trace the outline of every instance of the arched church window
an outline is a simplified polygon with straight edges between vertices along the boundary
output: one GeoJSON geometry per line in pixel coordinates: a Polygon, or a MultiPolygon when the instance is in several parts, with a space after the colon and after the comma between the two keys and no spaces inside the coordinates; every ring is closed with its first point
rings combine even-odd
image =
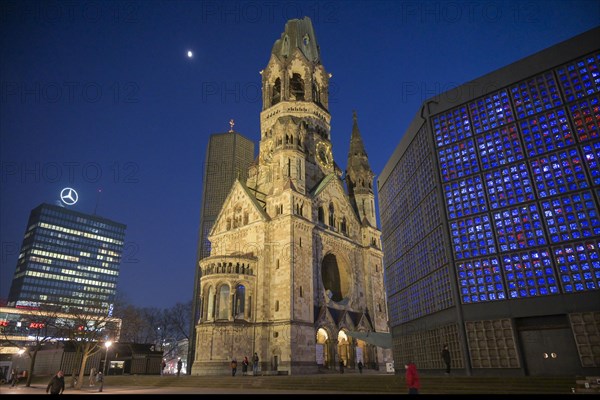
{"type": "Polygon", "coordinates": [[[304,81],[299,73],[294,73],[290,82],[291,100],[304,101],[305,98],[304,93],[304,81]]]}
{"type": "Polygon", "coordinates": [[[347,233],[347,226],[346,219],[344,216],[342,219],[341,225],[341,229],[342,233],[347,233]]]}
{"type": "Polygon", "coordinates": [[[329,225],[333,227],[335,227],[335,212],[333,203],[330,203],[329,208],[329,225]]]}
{"type": "Polygon", "coordinates": [[[318,222],[324,223],[324,212],[323,207],[319,207],[318,210],[318,222]]]}
{"type": "Polygon", "coordinates": [[[229,297],[230,291],[229,286],[224,285],[219,288],[217,303],[218,310],[217,313],[217,319],[228,319],[229,315],[228,310],[229,312],[229,297]]]}
{"type": "Polygon", "coordinates": [[[281,82],[280,78],[277,78],[274,83],[273,87],[272,98],[272,105],[274,105],[280,102],[281,100],[281,82]]]}
{"type": "Polygon", "coordinates": [[[234,305],[233,314],[235,319],[244,319],[245,305],[245,286],[240,284],[236,288],[234,296],[234,305]]]}
{"type": "Polygon", "coordinates": [[[214,287],[211,286],[208,291],[207,296],[205,300],[205,304],[207,304],[207,308],[206,317],[207,320],[211,320],[214,319],[215,305],[215,296],[214,287]]]}

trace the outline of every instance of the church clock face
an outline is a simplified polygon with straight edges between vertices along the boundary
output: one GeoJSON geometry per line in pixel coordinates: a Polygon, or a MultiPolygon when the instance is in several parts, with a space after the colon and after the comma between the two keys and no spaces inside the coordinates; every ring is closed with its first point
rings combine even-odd
{"type": "Polygon", "coordinates": [[[324,142],[319,142],[316,147],[317,159],[320,164],[324,167],[331,167],[333,163],[332,159],[333,160],[330,147],[324,142]]]}

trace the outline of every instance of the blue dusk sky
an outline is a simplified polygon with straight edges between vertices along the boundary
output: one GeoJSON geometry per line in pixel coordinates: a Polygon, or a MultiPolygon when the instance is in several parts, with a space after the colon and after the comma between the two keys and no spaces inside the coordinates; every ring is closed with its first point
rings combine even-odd
{"type": "Polygon", "coordinates": [[[74,187],[81,197],[74,210],[98,215],[128,225],[118,288],[133,305],[166,308],[192,299],[205,150],[211,134],[229,131],[231,118],[235,121],[234,129],[257,143],[260,137],[261,85],[260,71],[266,67],[273,44],[281,36],[287,19],[311,17],[325,70],[333,74],[330,90],[331,133],[335,162],[345,170],[352,125],[352,110],[357,110],[359,126],[373,171],[379,175],[423,101],[600,25],[600,1],[254,1],[31,1],[3,0],[0,7],[0,298],[7,297],[30,210],[42,203],[55,203],[62,187],[74,187]]]}

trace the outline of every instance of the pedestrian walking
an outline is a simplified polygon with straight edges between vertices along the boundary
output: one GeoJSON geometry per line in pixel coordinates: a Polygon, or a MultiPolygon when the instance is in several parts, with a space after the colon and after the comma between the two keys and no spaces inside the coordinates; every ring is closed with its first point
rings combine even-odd
{"type": "Polygon", "coordinates": [[[96,376],[96,381],[99,385],[99,392],[103,392],[103,388],[104,378],[102,371],[99,371],[96,376]]]}
{"type": "Polygon", "coordinates": [[[340,373],[343,374],[344,372],[344,363],[343,359],[340,359],[339,364],[340,373]]]}
{"type": "Polygon", "coordinates": [[[177,363],[177,376],[179,377],[181,372],[182,366],[182,361],[180,357],[177,363]]]}
{"type": "Polygon", "coordinates": [[[56,375],[52,377],[48,384],[46,389],[46,393],[49,393],[53,395],[63,394],[65,387],[64,376],[64,372],[60,369],[56,374],[56,375]]]}
{"type": "Polygon", "coordinates": [[[448,346],[447,344],[444,344],[441,356],[446,366],[446,370],[444,374],[449,375],[451,370],[451,357],[448,346]]]}
{"type": "Polygon", "coordinates": [[[408,394],[419,394],[420,384],[418,372],[415,364],[409,361],[405,366],[405,371],[406,369],[405,376],[406,384],[408,388],[408,394]]]}
{"type": "Polygon", "coordinates": [[[358,368],[361,375],[363,370],[363,365],[362,361],[359,361],[358,364],[358,368]]]}

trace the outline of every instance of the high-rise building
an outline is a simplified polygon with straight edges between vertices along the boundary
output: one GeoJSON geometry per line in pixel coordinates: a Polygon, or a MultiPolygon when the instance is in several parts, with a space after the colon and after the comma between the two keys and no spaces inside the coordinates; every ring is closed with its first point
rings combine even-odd
{"type": "Polygon", "coordinates": [[[77,310],[91,313],[112,315],[112,310],[116,295],[121,257],[124,246],[124,240],[126,225],[94,215],[85,214],[68,208],[49,204],[42,204],[31,211],[8,298],[8,306],[19,308],[36,308],[46,306],[59,307],[64,312],[77,310]]]}
{"type": "Polygon", "coordinates": [[[193,364],[195,349],[195,326],[200,314],[201,300],[199,295],[201,271],[199,265],[200,260],[210,255],[210,243],[208,236],[229,191],[236,179],[246,180],[250,166],[254,161],[254,142],[233,130],[233,120],[231,130],[225,133],[219,133],[211,135],[206,151],[204,166],[201,211],[199,227],[197,254],[195,269],[194,292],[192,304],[192,323],[190,324],[189,349],[187,360],[188,365],[193,364]]]}
{"type": "Polygon", "coordinates": [[[524,375],[597,375],[600,371],[600,128],[600,41],[599,27],[425,101],[380,175],[378,186],[390,322],[395,360],[413,360],[421,370],[445,370],[441,353],[444,343],[449,345],[452,373],[482,375],[489,374],[524,375]]]}
{"type": "Polygon", "coordinates": [[[200,297],[202,305],[196,327],[195,361],[191,367],[191,375],[220,375],[227,369],[232,358],[258,356],[261,373],[288,374],[316,373],[321,369],[338,369],[341,362],[348,368],[355,368],[359,361],[370,368],[383,367],[391,360],[391,351],[355,336],[388,332],[386,301],[383,280],[383,253],[380,242],[380,232],[375,224],[373,177],[355,116],[346,176],[347,190],[342,179],[343,171],[333,159],[328,94],[330,76],[321,63],[320,52],[310,18],[288,20],[282,34],[273,46],[268,64],[262,72],[263,106],[260,117],[261,135],[258,161],[250,168],[247,180],[237,179],[228,192],[208,237],[211,243],[210,256],[201,259],[200,297]]]}

